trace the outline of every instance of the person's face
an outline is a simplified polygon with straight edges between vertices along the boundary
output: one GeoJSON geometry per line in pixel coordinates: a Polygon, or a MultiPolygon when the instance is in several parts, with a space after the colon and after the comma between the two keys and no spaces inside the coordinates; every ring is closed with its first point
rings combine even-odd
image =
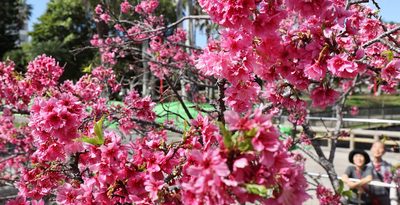
{"type": "Polygon", "coordinates": [[[353,157],[353,161],[356,166],[361,167],[364,165],[365,161],[365,159],[363,155],[361,154],[355,154],[353,157]]]}
{"type": "Polygon", "coordinates": [[[371,152],[373,156],[373,157],[377,158],[381,158],[384,154],[385,153],[384,146],[382,143],[374,143],[372,147],[371,148],[371,152]]]}

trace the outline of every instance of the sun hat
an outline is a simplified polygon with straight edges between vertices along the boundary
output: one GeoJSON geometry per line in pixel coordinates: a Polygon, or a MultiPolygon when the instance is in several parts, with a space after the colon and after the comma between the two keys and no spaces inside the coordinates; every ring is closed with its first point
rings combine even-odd
{"type": "Polygon", "coordinates": [[[368,154],[368,152],[367,154],[364,150],[354,149],[356,150],[352,150],[349,154],[349,158],[348,156],[349,162],[350,162],[354,164],[353,159],[355,154],[360,154],[364,156],[365,162],[364,164],[368,164],[370,162],[370,158],[368,154]]]}

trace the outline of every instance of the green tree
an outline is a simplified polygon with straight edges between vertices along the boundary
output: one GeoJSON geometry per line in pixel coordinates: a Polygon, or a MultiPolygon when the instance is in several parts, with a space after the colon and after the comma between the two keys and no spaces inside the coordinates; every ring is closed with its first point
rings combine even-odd
{"type": "Polygon", "coordinates": [[[86,49],[82,49],[89,45],[89,42],[95,30],[95,25],[92,19],[91,11],[86,10],[81,0],[52,0],[48,3],[46,12],[38,19],[40,23],[34,24],[33,31],[29,33],[32,38],[32,44],[29,49],[28,57],[33,57],[43,53],[53,56],[63,64],[65,65],[65,71],[62,79],[76,79],[80,77],[82,68],[88,65],[93,59],[96,53],[96,50],[86,49]]]}
{"type": "Polygon", "coordinates": [[[23,27],[24,21],[28,19],[30,12],[31,7],[24,2],[26,1],[20,0],[2,0],[0,3],[0,60],[6,52],[11,50],[15,48],[19,42],[19,32],[23,27]]]}

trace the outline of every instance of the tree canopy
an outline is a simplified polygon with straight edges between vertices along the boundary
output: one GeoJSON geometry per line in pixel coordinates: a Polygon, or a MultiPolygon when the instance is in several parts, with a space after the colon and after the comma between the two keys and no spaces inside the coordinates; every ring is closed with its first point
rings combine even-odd
{"type": "Polygon", "coordinates": [[[15,48],[19,43],[19,32],[23,27],[25,19],[26,21],[30,14],[30,6],[25,3],[25,1],[19,0],[2,0],[0,3],[0,60],[6,52],[11,50],[15,48]]]}

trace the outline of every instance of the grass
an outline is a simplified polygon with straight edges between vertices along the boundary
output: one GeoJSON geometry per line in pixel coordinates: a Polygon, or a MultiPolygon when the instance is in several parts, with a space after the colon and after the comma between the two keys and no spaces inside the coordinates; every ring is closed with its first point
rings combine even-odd
{"type": "MultiPolygon", "coordinates": [[[[189,118],[180,102],[176,101],[175,102],[161,103],[159,103],[155,106],[154,111],[159,117],[157,117],[156,122],[161,123],[162,123],[168,120],[173,120],[176,126],[181,129],[184,129],[185,123],[185,121],[189,121],[189,118]]],[[[195,118],[201,113],[200,109],[203,110],[209,111],[214,110],[214,107],[208,104],[202,104],[198,105],[190,102],[185,102],[185,104],[189,111],[190,115],[194,118],[195,118]]]]}
{"type": "Polygon", "coordinates": [[[379,96],[369,95],[356,95],[352,96],[349,96],[349,97],[346,102],[346,106],[350,106],[365,107],[382,107],[382,105],[387,106],[400,106],[400,96],[394,95],[383,95],[379,96]]]}

